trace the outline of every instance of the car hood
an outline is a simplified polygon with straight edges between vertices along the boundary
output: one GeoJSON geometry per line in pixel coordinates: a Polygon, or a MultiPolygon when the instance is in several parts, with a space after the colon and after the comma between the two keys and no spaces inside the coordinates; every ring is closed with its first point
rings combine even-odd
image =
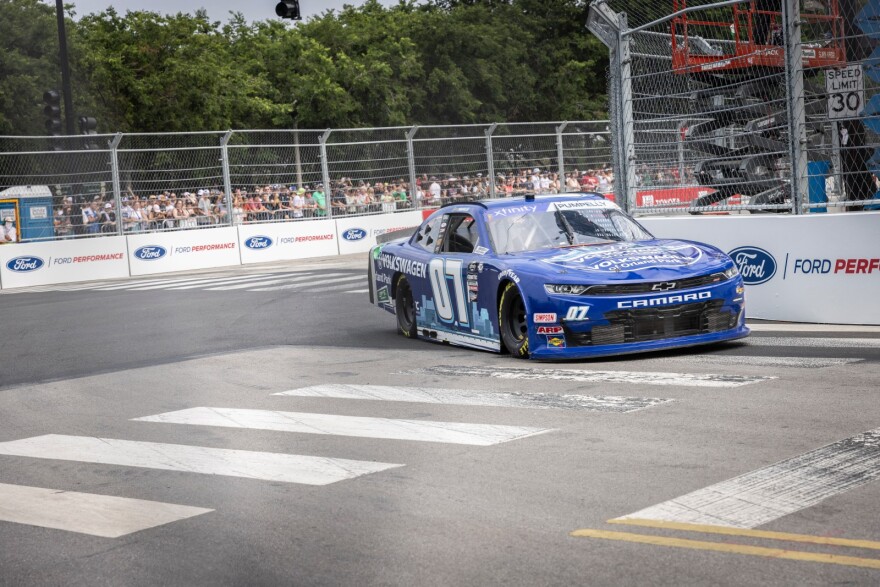
{"type": "Polygon", "coordinates": [[[729,257],[717,249],[708,245],[687,241],[665,239],[614,243],[537,251],[519,254],[519,259],[527,263],[529,270],[556,273],[562,282],[587,276],[593,283],[610,283],[629,280],[657,281],[702,275],[717,270],[723,270],[731,264],[729,257]]]}

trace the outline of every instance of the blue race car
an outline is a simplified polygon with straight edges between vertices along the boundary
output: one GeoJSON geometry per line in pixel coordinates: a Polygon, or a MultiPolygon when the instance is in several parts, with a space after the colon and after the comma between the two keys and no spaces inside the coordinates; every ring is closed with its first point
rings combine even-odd
{"type": "Polygon", "coordinates": [[[697,242],[657,239],[612,202],[596,193],[540,196],[451,204],[438,209],[409,237],[376,246],[371,252],[369,263],[370,301],[397,316],[398,331],[406,336],[495,351],[507,351],[516,357],[542,359],[580,358],[682,347],[741,338],[750,334],[745,322],[743,282],[733,261],[723,251],[697,242]]]}

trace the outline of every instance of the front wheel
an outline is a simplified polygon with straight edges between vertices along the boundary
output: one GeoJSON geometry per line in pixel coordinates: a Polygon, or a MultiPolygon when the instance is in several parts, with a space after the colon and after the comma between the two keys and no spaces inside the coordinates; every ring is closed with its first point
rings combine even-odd
{"type": "Polygon", "coordinates": [[[528,358],[529,354],[528,337],[528,324],[525,307],[521,294],[514,283],[508,282],[502,294],[499,306],[499,325],[502,343],[508,352],[513,356],[519,358],[528,358]]]}
{"type": "Polygon", "coordinates": [[[399,333],[407,337],[414,338],[417,336],[417,332],[414,301],[411,288],[405,276],[400,274],[397,281],[396,288],[395,305],[398,329],[399,333]]]}

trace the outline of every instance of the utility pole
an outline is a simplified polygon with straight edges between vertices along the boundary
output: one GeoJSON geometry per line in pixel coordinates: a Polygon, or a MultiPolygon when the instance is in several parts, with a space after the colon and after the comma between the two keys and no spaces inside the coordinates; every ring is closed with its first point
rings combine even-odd
{"type": "Polygon", "coordinates": [[[62,80],[62,91],[64,103],[65,130],[67,135],[74,135],[74,118],[69,64],[67,48],[67,44],[64,15],[63,0],[56,0],[56,12],[59,41],[59,50],[61,66],[62,80]]]}

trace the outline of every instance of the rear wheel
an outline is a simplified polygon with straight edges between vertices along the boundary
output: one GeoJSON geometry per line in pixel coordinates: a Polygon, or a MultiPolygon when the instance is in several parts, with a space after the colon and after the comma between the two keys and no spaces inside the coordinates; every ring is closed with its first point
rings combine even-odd
{"type": "Polygon", "coordinates": [[[397,281],[396,286],[395,306],[397,319],[398,332],[408,337],[413,338],[417,337],[417,332],[414,302],[411,288],[405,276],[400,274],[397,281]]]}
{"type": "Polygon", "coordinates": [[[511,355],[518,358],[528,358],[529,354],[528,337],[528,324],[525,307],[521,294],[514,283],[508,282],[503,291],[499,306],[499,325],[502,342],[504,346],[511,355]]]}

